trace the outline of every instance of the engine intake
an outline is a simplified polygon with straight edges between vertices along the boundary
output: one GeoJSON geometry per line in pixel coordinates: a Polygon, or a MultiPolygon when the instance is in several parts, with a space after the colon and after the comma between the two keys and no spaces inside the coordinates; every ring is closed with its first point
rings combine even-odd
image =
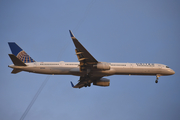
{"type": "Polygon", "coordinates": [[[105,78],[102,78],[93,82],[93,85],[102,86],[109,86],[110,84],[110,80],[105,78]]]}
{"type": "Polygon", "coordinates": [[[98,69],[105,70],[110,70],[110,64],[106,62],[100,62],[98,63],[96,64],[98,65],[94,65],[92,66],[98,69]]]}

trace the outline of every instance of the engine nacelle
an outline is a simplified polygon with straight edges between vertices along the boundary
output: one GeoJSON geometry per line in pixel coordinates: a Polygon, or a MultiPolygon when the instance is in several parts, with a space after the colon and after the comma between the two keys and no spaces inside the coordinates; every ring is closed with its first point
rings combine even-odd
{"type": "Polygon", "coordinates": [[[93,82],[93,85],[102,86],[109,86],[110,84],[110,80],[105,78],[102,78],[93,82]]]}
{"type": "Polygon", "coordinates": [[[97,63],[97,65],[92,66],[95,67],[98,69],[105,70],[110,70],[110,64],[106,62],[98,62],[100,63],[97,63]]]}

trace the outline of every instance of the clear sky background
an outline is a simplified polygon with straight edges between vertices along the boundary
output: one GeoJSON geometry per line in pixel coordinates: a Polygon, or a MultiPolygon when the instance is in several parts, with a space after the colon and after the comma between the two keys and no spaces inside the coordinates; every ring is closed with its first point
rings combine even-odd
{"type": "Polygon", "coordinates": [[[71,80],[75,85],[80,78],[76,76],[56,75],[50,77],[46,85],[25,118],[25,120],[90,120],[94,119],[103,120],[159,120],[180,120],[180,113],[180,56],[180,0],[151,0],[147,1],[141,0],[47,0],[0,0],[0,54],[1,58],[0,63],[0,120],[19,120],[41,85],[48,75],[37,74],[22,72],[15,74],[11,74],[12,69],[7,66],[12,63],[8,55],[11,52],[7,42],[15,42],[29,54],[35,61],[45,61],[49,62],[66,61],[71,62],[78,61],[75,52],[75,48],[69,34],[69,28],[73,32],[76,37],[98,61],[115,62],[153,63],[159,63],[166,64],[176,72],[173,76],[161,76],[158,84],[155,84],[155,76],[115,76],[105,77],[111,80],[110,87],[101,87],[95,86],[79,89],[73,89],[70,84],[71,80]]]}

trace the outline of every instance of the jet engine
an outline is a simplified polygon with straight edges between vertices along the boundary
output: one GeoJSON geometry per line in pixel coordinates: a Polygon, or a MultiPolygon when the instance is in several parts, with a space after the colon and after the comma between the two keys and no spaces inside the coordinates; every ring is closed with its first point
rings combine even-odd
{"type": "Polygon", "coordinates": [[[110,70],[110,64],[106,62],[100,62],[95,65],[92,66],[96,68],[98,69],[105,70],[110,70]]]}
{"type": "Polygon", "coordinates": [[[110,84],[110,80],[105,78],[102,78],[93,82],[93,85],[102,86],[109,86],[110,84]]]}

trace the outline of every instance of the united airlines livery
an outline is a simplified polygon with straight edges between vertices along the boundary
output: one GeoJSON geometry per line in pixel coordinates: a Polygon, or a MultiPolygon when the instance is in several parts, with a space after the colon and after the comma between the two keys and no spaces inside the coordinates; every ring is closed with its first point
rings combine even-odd
{"type": "Polygon", "coordinates": [[[79,62],[66,62],[62,61],[58,62],[37,62],[33,59],[22,49],[14,42],[10,42],[8,43],[10,48],[12,52],[9,56],[14,64],[7,66],[13,69],[11,73],[15,74],[24,71],[35,73],[45,74],[60,75],[71,75],[80,76],[79,82],[75,85],[71,82],[72,87],[75,88],[80,88],[89,86],[90,87],[92,82],[94,84],[92,85],[103,86],[109,86],[110,84],[110,80],[106,78],[102,78],[105,76],[116,75],[152,75],[156,76],[155,84],[156,83],[158,83],[158,80],[160,76],[173,75],[175,72],[167,66],[162,64],[148,63],[114,63],[100,62],[95,59],[84,47],[75,37],[71,31],[69,31],[71,37],[76,49],[75,50],[77,57],[79,62]]]}

